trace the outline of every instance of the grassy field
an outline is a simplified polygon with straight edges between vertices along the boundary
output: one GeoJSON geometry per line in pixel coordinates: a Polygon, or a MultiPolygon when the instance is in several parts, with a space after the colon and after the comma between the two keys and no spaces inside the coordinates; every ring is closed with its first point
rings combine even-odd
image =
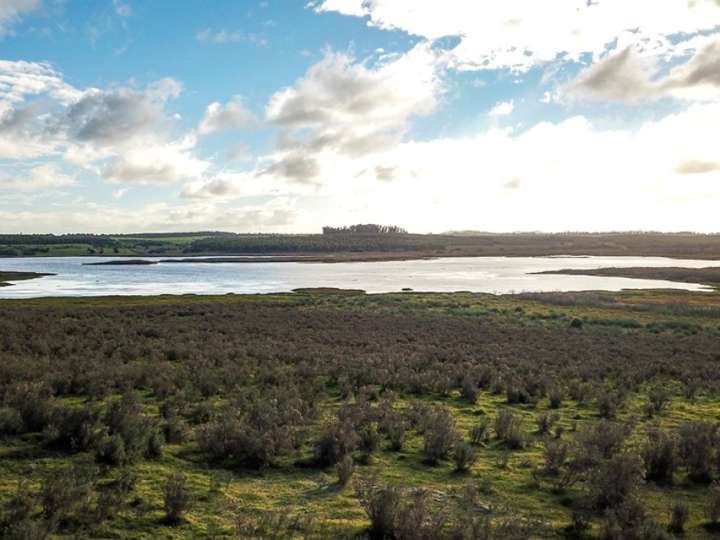
{"type": "Polygon", "coordinates": [[[717,533],[708,510],[720,496],[712,481],[720,478],[720,294],[683,292],[565,293],[501,296],[464,293],[364,295],[356,291],[308,290],[286,295],[171,296],[19,300],[0,300],[0,499],[3,533],[8,538],[271,538],[442,538],[454,531],[458,538],[666,538],[672,508],[687,510],[683,538],[708,538],[717,533]],[[380,531],[381,517],[366,508],[395,509],[388,529],[380,531]],[[657,477],[658,463],[671,463],[669,476],[657,477]],[[345,486],[339,482],[340,473],[352,475],[345,486]],[[616,483],[602,482],[619,471],[616,483]]]}

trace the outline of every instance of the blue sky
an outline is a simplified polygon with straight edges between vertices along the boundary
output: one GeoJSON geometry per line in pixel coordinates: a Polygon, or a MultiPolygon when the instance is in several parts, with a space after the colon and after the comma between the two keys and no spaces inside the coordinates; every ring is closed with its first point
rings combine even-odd
{"type": "Polygon", "coordinates": [[[322,225],[371,222],[394,223],[422,233],[453,229],[502,230],[719,230],[714,214],[720,198],[720,158],[714,142],[720,132],[720,2],[713,0],[669,0],[661,6],[649,0],[571,0],[549,6],[528,0],[512,0],[492,8],[471,0],[353,0],[279,1],[3,0],[0,10],[0,232],[134,231],[215,229],[258,232],[318,231],[322,225]]]}

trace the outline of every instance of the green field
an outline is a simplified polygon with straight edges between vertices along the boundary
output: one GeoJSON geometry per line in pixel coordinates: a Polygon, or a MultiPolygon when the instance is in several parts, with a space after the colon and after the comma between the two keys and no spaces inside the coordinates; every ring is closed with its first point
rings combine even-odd
{"type": "Polygon", "coordinates": [[[657,291],[496,296],[465,293],[372,295],[310,290],[294,294],[13,300],[0,301],[0,501],[5,538],[26,538],[304,538],[458,538],[665,538],[673,506],[688,511],[682,538],[707,538],[716,533],[711,506],[720,496],[712,481],[720,478],[720,356],[720,294],[657,291]],[[184,511],[170,521],[166,499],[184,511]],[[369,507],[387,509],[372,521],[361,500],[369,507]],[[339,473],[352,475],[345,485],[339,485],[339,473]],[[652,431],[665,439],[648,439],[652,431]]]}

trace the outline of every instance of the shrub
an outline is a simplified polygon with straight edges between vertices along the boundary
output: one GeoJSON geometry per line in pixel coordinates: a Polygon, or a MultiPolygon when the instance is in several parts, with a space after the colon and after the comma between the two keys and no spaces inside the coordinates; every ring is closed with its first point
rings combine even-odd
{"type": "Polygon", "coordinates": [[[577,451],[584,454],[590,459],[596,461],[599,459],[609,459],[621,450],[629,433],[629,426],[619,424],[615,424],[607,421],[601,421],[593,424],[584,426],[576,435],[576,442],[579,447],[577,451]]]}
{"type": "Polygon", "coordinates": [[[163,488],[163,498],[166,522],[170,524],[176,524],[180,522],[185,514],[191,507],[192,499],[187,486],[187,480],[181,473],[172,473],[168,478],[163,488]]]}
{"type": "Polygon", "coordinates": [[[568,443],[559,440],[545,439],[543,449],[544,466],[543,473],[553,476],[557,476],[568,460],[570,448],[568,443]]]}
{"type": "Polygon", "coordinates": [[[359,436],[359,448],[367,458],[371,454],[376,450],[380,442],[380,436],[374,424],[368,424],[361,429],[358,434],[359,436]]]}
{"type": "Polygon", "coordinates": [[[664,431],[655,429],[648,432],[647,440],[642,450],[642,454],[645,470],[645,476],[646,480],[662,483],[672,483],[674,473],[677,468],[677,446],[674,438],[664,431]]]}
{"type": "Polygon", "coordinates": [[[552,428],[559,420],[559,416],[555,413],[551,414],[547,413],[542,413],[537,416],[536,420],[536,424],[538,429],[538,433],[542,435],[549,433],[552,428]]]}
{"type": "Polygon", "coordinates": [[[488,440],[489,436],[489,421],[485,419],[471,428],[469,434],[471,443],[477,445],[483,444],[488,440]]]}
{"type": "Polygon", "coordinates": [[[124,441],[121,436],[117,435],[105,436],[98,444],[96,451],[96,458],[99,462],[111,465],[122,465],[126,463],[128,459],[126,454],[124,441]]]}
{"type": "Polygon", "coordinates": [[[336,470],[338,478],[338,484],[345,487],[354,473],[355,467],[352,457],[347,453],[336,465],[336,470]]]}
{"type": "Polygon", "coordinates": [[[43,431],[43,438],[46,445],[56,449],[68,451],[86,451],[96,444],[102,433],[98,415],[93,411],[86,408],[72,407],[56,407],[51,414],[43,431]]]}
{"type": "Polygon", "coordinates": [[[266,422],[256,419],[246,419],[239,416],[232,410],[226,414],[219,416],[218,419],[200,427],[197,432],[198,445],[202,451],[208,453],[213,460],[227,460],[233,464],[255,468],[262,468],[272,463],[274,459],[289,447],[291,443],[291,428],[277,419],[271,419],[266,422]]]}
{"type": "Polygon", "coordinates": [[[685,531],[685,526],[689,518],[689,506],[684,502],[680,501],[676,501],[671,508],[668,530],[675,534],[683,534],[685,531]]]}
{"type": "Polygon", "coordinates": [[[655,385],[649,390],[648,397],[648,403],[646,409],[646,411],[649,417],[653,417],[654,415],[659,414],[666,408],[670,401],[671,395],[668,389],[661,385],[655,385]]]}
{"type": "Polygon", "coordinates": [[[720,482],[716,481],[712,485],[709,491],[709,497],[707,509],[707,517],[714,525],[720,521],[720,482]]]}
{"type": "Polygon", "coordinates": [[[56,523],[67,516],[73,511],[87,504],[90,497],[97,473],[93,467],[79,465],[53,471],[47,476],[42,484],[39,497],[43,517],[51,523],[56,523]]]}
{"type": "Polygon", "coordinates": [[[164,441],[163,435],[157,430],[153,430],[148,438],[148,442],[147,449],[145,453],[145,457],[149,459],[158,459],[162,457],[164,441]]]}
{"type": "Polygon", "coordinates": [[[161,456],[163,440],[152,420],[141,413],[141,408],[136,393],[128,391],[124,393],[120,399],[111,403],[106,412],[104,420],[110,439],[105,438],[101,443],[97,454],[100,460],[112,464],[120,464],[133,461],[142,458],[155,458],[161,456]]]}
{"type": "Polygon", "coordinates": [[[318,465],[323,467],[335,465],[345,456],[351,454],[357,446],[359,438],[352,426],[348,422],[335,424],[327,429],[317,442],[315,448],[315,460],[318,465]]]}
{"type": "Polygon", "coordinates": [[[564,397],[564,392],[561,386],[555,384],[550,390],[548,394],[550,408],[556,409],[561,408],[564,397]]]}
{"type": "Polygon", "coordinates": [[[8,435],[15,435],[23,432],[24,426],[23,420],[19,412],[13,408],[0,408],[0,437],[8,435]]]}
{"type": "Polygon", "coordinates": [[[394,451],[398,451],[402,449],[405,439],[406,430],[403,420],[396,420],[386,425],[386,431],[390,444],[390,449],[394,451]]]}
{"type": "Polygon", "coordinates": [[[368,535],[371,540],[400,539],[425,540],[433,540],[445,537],[444,530],[446,522],[443,512],[435,512],[429,507],[427,493],[422,490],[404,491],[388,485],[379,485],[371,479],[355,483],[356,494],[360,504],[370,521],[368,535]]]}
{"type": "Polygon", "coordinates": [[[576,380],[571,382],[568,388],[568,391],[570,398],[578,403],[583,403],[587,400],[590,395],[591,388],[589,384],[585,383],[576,380]]]}
{"type": "Polygon", "coordinates": [[[370,520],[369,537],[373,540],[381,540],[394,537],[396,517],[401,503],[401,494],[400,489],[386,485],[378,487],[373,479],[355,482],[356,495],[361,506],[370,520]]]}
{"type": "Polygon", "coordinates": [[[23,422],[23,431],[28,432],[35,432],[42,431],[47,424],[52,413],[52,405],[50,401],[50,389],[44,383],[29,383],[23,382],[15,385],[9,389],[6,400],[9,405],[17,410],[23,422]]]}
{"type": "Polygon", "coordinates": [[[517,383],[508,383],[506,390],[506,400],[508,404],[527,404],[532,402],[532,397],[525,387],[517,383]]]}
{"type": "Polygon", "coordinates": [[[465,472],[477,461],[477,454],[474,448],[469,444],[465,442],[460,442],[454,446],[452,455],[455,466],[455,470],[459,472],[465,472]]]}
{"type": "Polygon", "coordinates": [[[522,431],[522,422],[520,418],[508,410],[501,410],[496,416],[494,423],[494,430],[497,438],[505,444],[509,449],[518,449],[523,448],[525,443],[522,431]]]}
{"type": "Polygon", "coordinates": [[[601,527],[599,538],[601,540],[644,540],[643,530],[646,526],[647,518],[646,512],[644,508],[638,500],[634,498],[630,498],[617,507],[607,511],[601,527]]]}
{"type": "Polygon", "coordinates": [[[601,392],[597,399],[598,411],[600,417],[607,419],[614,419],[617,415],[618,411],[622,407],[625,397],[621,391],[615,390],[600,391],[601,392]]]}
{"type": "Polygon", "coordinates": [[[163,432],[165,440],[171,444],[177,444],[182,443],[186,440],[187,426],[185,422],[180,418],[176,416],[170,416],[164,424],[163,427],[163,432]]]}
{"type": "Polygon", "coordinates": [[[440,460],[446,458],[452,446],[458,438],[458,434],[455,430],[453,417],[450,411],[443,408],[438,408],[430,414],[424,435],[424,441],[423,452],[427,461],[434,464],[440,460]]]}
{"type": "Polygon", "coordinates": [[[617,454],[599,464],[591,472],[588,482],[589,495],[594,507],[601,509],[620,507],[626,500],[633,497],[641,483],[643,471],[640,457],[626,452],[617,454]]]}
{"type": "Polygon", "coordinates": [[[6,503],[3,514],[0,517],[0,538],[11,540],[44,540],[48,535],[46,528],[39,520],[35,520],[32,516],[35,503],[35,496],[30,491],[27,481],[23,480],[18,483],[16,491],[6,503]]]}
{"type": "Polygon", "coordinates": [[[469,376],[465,376],[462,381],[461,388],[461,394],[463,399],[472,404],[476,403],[479,391],[478,387],[475,381],[469,376]]]}
{"type": "Polygon", "coordinates": [[[707,422],[690,422],[680,425],[677,432],[678,438],[678,451],[683,464],[687,467],[689,476],[692,480],[704,482],[710,480],[713,463],[714,448],[717,443],[717,427],[707,422]]]}

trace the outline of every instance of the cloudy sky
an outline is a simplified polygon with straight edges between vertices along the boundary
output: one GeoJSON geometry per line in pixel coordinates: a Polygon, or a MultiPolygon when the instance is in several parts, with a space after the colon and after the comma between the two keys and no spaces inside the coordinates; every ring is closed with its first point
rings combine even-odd
{"type": "Polygon", "coordinates": [[[491,3],[472,0],[218,0],[0,0],[0,232],[104,232],[211,229],[256,232],[312,232],[324,225],[375,222],[401,225],[417,233],[467,229],[496,231],[635,230],[720,231],[720,0],[506,0],[491,3]]]}

